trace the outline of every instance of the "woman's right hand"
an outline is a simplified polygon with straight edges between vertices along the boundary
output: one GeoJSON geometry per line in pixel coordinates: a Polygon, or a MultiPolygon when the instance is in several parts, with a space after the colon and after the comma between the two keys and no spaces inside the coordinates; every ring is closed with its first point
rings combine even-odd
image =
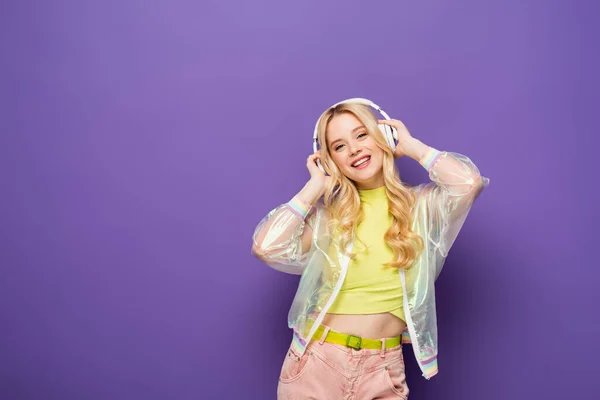
{"type": "Polygon", "coordinates": [[[308,157],[306,165],[311,177],[309,183],[319,191],[320,195],[324,194],[326,186],[330,182],[332,178],[324,173],[317,165],[316,161],[321,158],[321,150],[319,150],[308,157]]]}

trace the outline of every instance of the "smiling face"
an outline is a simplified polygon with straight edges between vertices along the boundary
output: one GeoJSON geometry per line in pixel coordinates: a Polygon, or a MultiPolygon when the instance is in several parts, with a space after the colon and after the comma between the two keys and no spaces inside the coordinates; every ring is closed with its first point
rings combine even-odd
{"type": "Polygon", "coordinates": [[[373,189],[384,185],[383,170],[383,151],[378,145],[372,135],[356,116],[348,112],[344,112],[333,117],[327,126],[326,137],[329,155],[343,174],[348,178],[353,181],[358,189],[373,189]]]}

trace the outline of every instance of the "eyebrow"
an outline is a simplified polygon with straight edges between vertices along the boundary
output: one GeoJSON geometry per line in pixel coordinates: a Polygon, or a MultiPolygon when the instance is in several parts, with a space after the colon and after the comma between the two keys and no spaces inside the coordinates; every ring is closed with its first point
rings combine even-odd
{"type": "MultiPolygon", "coordinates": [[[[355,127],[351,132],[352,134],[359,130],[366,128],[362,125],[355,127]]],[[[332,148],[336,142],[337,143],[343,139],[338,139],[329,144],[332,148]]]]}

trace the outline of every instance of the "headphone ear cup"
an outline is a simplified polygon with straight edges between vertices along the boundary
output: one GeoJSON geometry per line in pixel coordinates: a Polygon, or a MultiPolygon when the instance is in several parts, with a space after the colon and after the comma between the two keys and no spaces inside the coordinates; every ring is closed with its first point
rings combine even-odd
{"type": "Polygon", "coordinates": [[[316,162],[320,170],[326,175],[328,175],[328,172],[324,169],[323,164],[329,169],[329,167],[327,163],[325,162],[322,163],[320,159],[317,159],[316,162]]]}
{"type": "Polygon", "coordinates": [[[390,148],[392,151],[395,149],[396,145],[395,146],[394,136],[398,137],[397,136],[397,134],[395,135],[394,134],[396,130],[392,127],[388,125],[384,124],[379,124],[378,126],[390,148]]]}
{"type": "Polygon", "coordinates": [[[392,150],[394,150],[396,148],[398,140],[398,133],[396,128],[394,127],[390,127],[390,141],[392,144],[392,150]]]}
{"type": "Polygon", "coordinates": [[[320,160],[321,159],[317,159],[317,164],[320,170],[324,173],[325,173],[325,171],[320,160]]]}

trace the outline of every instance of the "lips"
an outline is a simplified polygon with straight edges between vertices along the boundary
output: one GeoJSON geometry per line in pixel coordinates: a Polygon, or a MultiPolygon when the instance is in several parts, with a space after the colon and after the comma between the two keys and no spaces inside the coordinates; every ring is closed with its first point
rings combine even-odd
{"type": "Polygon", "coordinates": [[[371,158],[370,156],[365,156],[360,158],[350,165],[353,167],[356,168],[366,167],[369,162],[371,158]]]}

